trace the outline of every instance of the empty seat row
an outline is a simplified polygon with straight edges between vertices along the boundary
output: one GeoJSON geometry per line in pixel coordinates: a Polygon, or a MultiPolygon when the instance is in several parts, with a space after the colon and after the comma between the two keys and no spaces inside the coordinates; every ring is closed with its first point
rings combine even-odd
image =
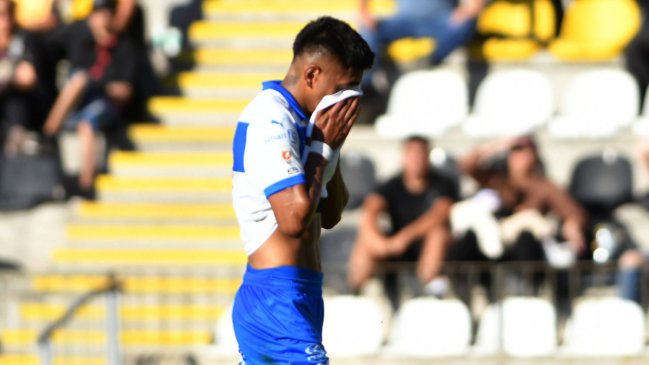
{"type": "Polygon", "coordinates": [[[547,76],[538,71],[527,69],[511,69],[494,72],[488,75],[478,87],[473,109],[469,112],[467,83],[460,73],[448,70],[420,70],[407,73],[399,78],[392,89],[385,114],[378,117],[374,125],[378,134],[387,138],[399,138],[412,134],[435,136],[443,135],[451,127],[460,126],[463,133],[470,137],[483,138],[530,133],[546,126],[550,134],[558,138],[607,138],[630,126],[637,136],[649,136],[649,97],[645,101],[644,115],[638,115],[640,93],[636,82],[628,72],[613,68],[598,68],[577,73],[570,78],[564,90],[558,96],[547,76]]]}
{"type": "MultiPolygon", "coordinates": [[[[644,354],[647,321],[643,310],[637,303],[614,297],[596,298],[583,298],[577,302],[561,337],[556,310],[548,300],[534,297],[511,297],[498,304],[489,305],[479,318],[474,342],[472,333],[473,321],[469,308],[462,302],[454,299],[439,299],[427,297],[416,298],[406,301],[392,317],[375,300],[365,297],[345,296],[325,297],[325,319],[323,333],[323,343],[331,357],[353,357],[373,355],[392,357],[425,358],[463,356],[471,354],[478,356],[490,356],[501,352],[508,356],[521,358],[554,356],[579,357],[609,356],[616,357],[638,356],[644,354]]],[[[230,318],[226,315],[222,317],[217,327],[216,345],[226,353],[229,346],[236,353],[236,344],[230,318]]]]}

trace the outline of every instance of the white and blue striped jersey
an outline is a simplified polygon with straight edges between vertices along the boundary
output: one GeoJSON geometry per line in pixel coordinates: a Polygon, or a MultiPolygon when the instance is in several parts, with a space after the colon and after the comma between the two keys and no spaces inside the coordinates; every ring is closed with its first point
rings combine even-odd
{"type": "Polygon", "coordinates": [[[270,237],[277,227],[277,222],[268,199],[272,195],[285,189],[305,182],[304,168],[301,159],[305,144],[308,119],[293,96],[277,81],[268,81],[263,83],[263,88],[243,110],[236,127],[233,143],[233,188],[232,192],[233,204],[240,227],[241,237],[245,244],[246,254],[251,255],[270,237]]]}

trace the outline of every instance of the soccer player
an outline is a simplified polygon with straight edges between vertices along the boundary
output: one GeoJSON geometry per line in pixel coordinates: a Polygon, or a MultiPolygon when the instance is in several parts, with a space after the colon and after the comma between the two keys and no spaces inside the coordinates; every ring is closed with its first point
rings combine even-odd
{"type": "Polygon", "coordinates": [[[243,111],[236,128],[233,144],[233,202],[248,257],[248,265],[234,303],[233,322],[243,364],[328,364],[328,359],[322,341],[323,310],[322,289],[323,276],[320,267],[318,243],[321,228],[332,228],[339,221],[348,196],[337,162],[337,155],[359,114],[359,95],[353,91],[361,82],[364,71],[371,67],[375,57],[362,37],[346,23],[330,17],[322,17],[307,24],[294,39],[293,59],[283,80],[263,82],[263,89],[243,111]],[[316,111],[323,98],[330,100],[349,91],[353,96],[342,99],[328,108],[316,111]]]}

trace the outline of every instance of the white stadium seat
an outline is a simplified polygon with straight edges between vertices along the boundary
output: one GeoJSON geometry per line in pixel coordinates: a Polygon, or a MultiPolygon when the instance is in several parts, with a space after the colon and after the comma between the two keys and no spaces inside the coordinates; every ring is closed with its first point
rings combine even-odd
{"type": "Polygon", "coordinates": [[[465,80],[459,73],[447,70],[418,70],[404,74],[396,81],[389,98],[386,114],[378,117],[375,124],[376,131],[382,137],[399,139],[409,135],[416,134],[428,136],[437,136],[443,133],[447,128],[459,124],[466,116],[468,112],[468,88],[465,80]]]}
{"type": "Polygon", "coordinates": [[[388,323],[378,303],[369,298],[356,296],[338,296],[334,297],[325,297],[325,315],[323,331],[323,344],[330,357],[347,357],[366,356],[375,354],[379,351],[384,339],[384,323],[388,323]]]}
{"type": "Polygon", "coordinates": [[[615,135],[621,128],[629,125],[637,118],[639,102],[639,92],[637,84],[631,75],[624,70],[604,68],[580,72],[570,80],[562,96],[559,108],[559,113],[549,124],[549,131],[553,136],[563,138],[605,138],[615,135]]]}
{"type": "Polygon", "coordinates": [[[232,320],[232,314],[233,304],[229,304],[224,310],[218,319],[216,324],[214,340],[215,344],[210,350],[210,354],[214,356],[220,356],[229,358],[231,357],[238,356],[238,344],[235,335],[232,320]]]}
{"type": "Polygon", "coordinates": [[[539,72],[526,69],[512,69],[495,72],[488,75],[478,87],[473,112],[463,123],[463,129],[466,135],[473,137],[487,138],[492,137],[518,135],[532,132],[548,121],[554,112],[554,95],[552,87],[547,77],[539,72]]]}
{"type": "Polygon", "coordinates": [[[492,355],[499,352],[502,344],[502,351],[509,356],[518,357],[536,357],[553,355],[557,349],[556,328],[556,312],[551,303],[543,299],[532,297],[512,297],[504,300],[501,312],[501,306],[497,304],[491,305],[487,308],[481,317],[474,349],[475,355],[492,355]]]}
{"type": "Polygon", "coordinates": [[[649,137],[649,88],[645,94],[645,97],[643,103],[642,113],[632,126],[632,129],[635,135],[643,137],[649,137]]]}
{"type": "Polygon", "coordinates": [[[428,297],[409,300],[402,304],[395,317],[389,339],[389,343],[385,350],[385,355],[419,358],[434,357],[461,356],[467,354],[471,337],[471,318],[469,310],[464,303],[458,300],[450,299],[442,300],[428,297]]]}
{"type": "Polygon", "coordinates": [[[613,298],[590,298],[579,301],[576,305],[569,321],[566,326],[564,338],[564,344],[561,350],[563,355],[579,357],[622,356],[632,356],[640,354],[644,351],[646,319],[642,309],[637,303],[625,299],[612,297],[613,298]]]}

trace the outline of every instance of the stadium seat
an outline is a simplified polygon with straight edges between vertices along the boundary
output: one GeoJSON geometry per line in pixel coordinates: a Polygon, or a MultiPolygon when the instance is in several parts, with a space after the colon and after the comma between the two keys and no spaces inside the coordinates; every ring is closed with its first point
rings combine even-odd
{"type": "Polygon", "coordinates": [[[554,111],[554,98],[552,86],[546,76],[537,71],[526,69],[511,69],[489,74],[478,87],[473,113],[463,123],[463,130],[469,136],[487,138],[508,135],[518,135],[531,132],[538,128],[550,118],[554,111]]]}
{"type": "Polygon", "coordinates": [[[634,356],[642,353],[644,349],[646,330],[646,319],[642,308],[635,302],[619,298],[609,297],[611,298],[585,298],[577,303],[567,324],[564,336],[564,344],[561,351],[565,356],[586,357],[617,356],[634,356]]]}
{"type": "Polygon", "coordinates": [[[481,46],[483,55],[489,60],[502,61],[511,61],[528,59],[540,50],[543,42],[547,42],[554,37],[555,25],[556,21],[553,6],[550,0],[534,0],[534,30],[531,24],[530,4],[526,2],[517,2],[497,1],[493,2],[484,9],[479,16],[477,25],[479,33],[488,37],[481,46]]]}
{"type": "Polygon", "coordinates": [[[642,113],[637,120],[633,123],[632,128],[633,133],[637,136],[641,137],[645,137],[649,136],[649,92],[646,91],[644,101],[643,99],[642,113]]]}
{"type": "Polygon", "coordinates": [[[238,355],[238,344],[235,336],[232,318],[232,312],[233,306],[231,303],[223,312],[223,313],[216,323],[214,339],[214,345],[211,353],[225,357],[229,357],[238,355]]]}
{"type": "Polygon", "coordinates": [[[418,358],[435,357],[460,356],[467,354],[471,337],[471,317],[468,309],[464,303],[456,299],[415,298],[404,302],[397,312],[389,337],[388,345],[385,349],[385,355],[391,356],[420,357],[418,358]]]}
{"type": "Polygon", "coordinates": [[[619,55],[626,45],[630,42],[637,32],[641,23],[641,12],[636,0],[593,0],[581,1],[571,1],[565,12],[559,37],[549,47],[550,53],[556,58],[566,61],[597,61],[613,59],[619,55]]]}
{"type": "Polygon", "coordinates": [[[503,305],[494,304],[487,307],[481,317],[476,338],[475,353],[481,355],[492,355],[498,353],[502,346],[502,351],[509,356],[518,357],[535,357],[552,355],[555,351],[557,346],[556,329],[557,322],[555,310],[551,303],[543,299],[532,297],[512,297],[504,300],[503,305]]]}
{"type": "Polygon", "coordinates": [[[436,136],[441,134],[448,128],[459,123],[468,114],[468,90],[466,82],[460,74],[449,70],[418,70],[404,74],[396,81],[389,98],[386,114],[378,117],[375,127],[379,135],[386,138],[402,138],[409,135],[418,134],[429,136],[436,136]]]}
{"type": "Polygon", "coordinates": [[[593,213],[599,212],[595,218],[608,219],[615,209],[622,205],[633,201],[633,169],[630,160],[624,155],[612,150],[607,150],[600,153],[583,157],[578,160],[573,168],[570,181],[569,192],[580,204],[593,213]],[[603,213],[606,217],[600,217],[603,213]]]}
{"type": "Polygon", "coordinates": [[[388,47],[388,54],[393,61],[397,63],[404,63],[413,62],[428,56],[435,50],[435,40],[431,38],[402,38],[391,43],[388,47]]]}
{"type": "Polygon", "coordinates": [[[333,297],[325,297],[324,301],[325,309],[325,315],[323,331],[323,343],[330,357],[353,357],[374,355],[378,352],[383,342],[384,323],[389,323],[384,317],[380,307],[375,301],[369,298],[357,296],[337,296],[333,297]]]}
{"type": "Polygon", "coordinates": [[[360,152],[349,151],[351,152],[344,152],[341,156],[340,163],[340,167],[349,195],[349,200],[345,209],[349,210],[353,210],[361,206],[366,196],[375,189],[376,182],[376,170],[374,162],[370,157],[360,152]]]}
{"type": "Polygon", "coordinates": [[[561,97],[558,114],[548,125],[551,135],[561,138],[604,138],[612,136],[621,128],[627,126],[637,118],[639,100],[639,92],[637,84],[629,73],[620,69],[600,68],[595,70],[583,71],[570,79],[561,97]]]}

